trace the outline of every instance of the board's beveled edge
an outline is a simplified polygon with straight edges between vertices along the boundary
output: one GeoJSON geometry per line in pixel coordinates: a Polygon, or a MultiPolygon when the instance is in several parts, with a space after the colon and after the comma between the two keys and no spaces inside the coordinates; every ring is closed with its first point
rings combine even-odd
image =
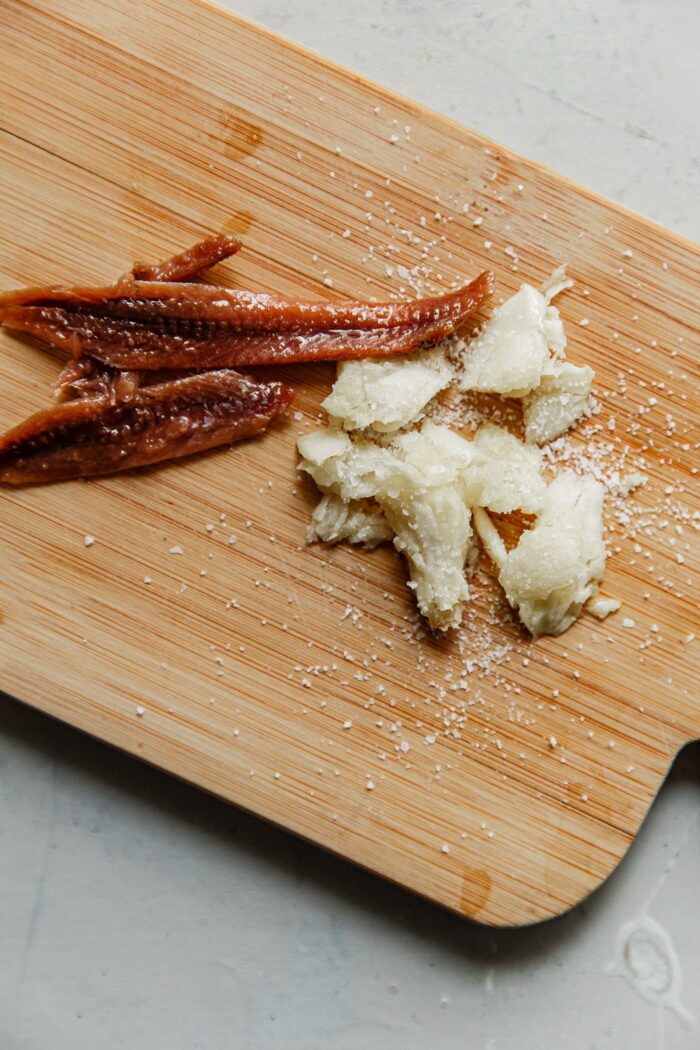
{"type": "Polygon", "coordinates": [[[588,200],[598,203],[652,229],[666,238],[674,240],[680,247],[700,255],[700,243],[680,232],[597,191],[593,190],[569,176],[563,174],[542,162],[534,160],[454,118],[388,87],[317,51],[255,20],[223,6],[215,0],[187,0],[194,6],[207,7],[218,15],[231,19],[247,29],[268,37],[278,45],[294,51],[305,59],[315,62],[369,90],[381,93],[384,97],[429,119],[449,126],[461,134],[466,133],[485,146],[498,151],[505,151],[517,162],[544,176],[552,179],[588,200]]]}
{"type": "MultiPolygon", "coordinates": [[[[522,928],[548,922],[566,915],[599,891],[615,873],[631,849],[680,752],[688,744],[682,744],[672,753],[656,791],[650,798],[633,831],[618,838],[622,847],[615,855],[607,870],[581,893],[559,908],[543,908],[539,911],[527,906],[519,895],[511,893],[500,898],[489,890],[481,906],[465,908],[462,893],[459,899],[421,889],[393,872],[389,868],[371,867],[350,851],[341,851],[309,833],[243,802],[238,798],[198,779],[188,777],[162,760],[143,754],[115,731],[107,734],[91,727],[88,720],[64,717],[55,710],[48,710],[42,698],[18,689],[6,695],[12,700],[26,705],[44,715],[157,770],[272,825],[312,846],[353,865],[373,876],[384,879],[399,889],[412,893],[433,904],[443,907],[468,921],[490,928],[522,928]],[[502,917],[505,912],[509,915],[507,920],[502,917]]],[[[469,875],[480,873],[469,868],[469,875]]]]}

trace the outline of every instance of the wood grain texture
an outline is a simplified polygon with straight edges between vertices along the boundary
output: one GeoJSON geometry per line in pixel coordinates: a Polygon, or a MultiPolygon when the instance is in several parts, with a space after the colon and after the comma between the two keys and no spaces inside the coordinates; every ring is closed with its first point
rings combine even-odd
{"type": "MultiPolygon", "coordinates": [[[[245,251],[216,272],[245,287],[332,296],[394,295],[404,283],[396,267],[418,265],[428,237],[433,285],[444,288],[491,265],[502,296],[566,260],[577,286],[561,303],[573,359],[594,365],[604,427],[615,416],[615,443],[645,455],[651,475],[640,502],[668,514],[635,540],[617,523],[605,592],[620,597],[635,627],[584,620],[562,638],[528,645],[513,625],[490,626],[488,594],[473,603],[465,630],[514,647],[493,674],[464,676],[466,654],[453,641],[417,640],[401,565],[392,552],[306,549],[303,537],[314,493],[295,477],[295,436],[316,420],[331,369],[297,367],[284,374],[299,390],[296,416],[258,441],[181,464],[90,483],[2,492],[3,566],[0,684],[7,692],[470,917],[493,924],[523,924],[558,914],[593,890],[622,858],[680,746],[700,735],[698,643],[685,641],[699,626],[693,584],[698,579],[698,350],[700,263],[696,247],[451,122],[211,6],[184,0],[135,5],[127,0],[3,2],[2,129],[0,133],[0,285],[109,279],[136,259],[157,259],[220,227],[243,234],[245,251]],[[456,702],[463,704],[458,733],[450,719],[456,702]]],[[[27,341],[0,332],[1,424],[5,428],[45,403],[58,361],[27,341]]]]}

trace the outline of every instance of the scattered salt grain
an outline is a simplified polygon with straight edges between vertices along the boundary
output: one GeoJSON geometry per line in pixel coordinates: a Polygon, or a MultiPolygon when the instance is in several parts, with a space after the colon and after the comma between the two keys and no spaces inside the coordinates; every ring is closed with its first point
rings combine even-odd
{"type": "Polygon", "coordinates": [[[598,619],[603,620],[609,615],[619,610],[621,605],[620,601],[612,598],[596,597],[587,603],[586,610],[598,619]]]}
{"type": "Polygon", "coordinates": [[[89,534],[84,535],[84,546],[89,547],[93,545],[95,541],[95,537],[89,534]]]}

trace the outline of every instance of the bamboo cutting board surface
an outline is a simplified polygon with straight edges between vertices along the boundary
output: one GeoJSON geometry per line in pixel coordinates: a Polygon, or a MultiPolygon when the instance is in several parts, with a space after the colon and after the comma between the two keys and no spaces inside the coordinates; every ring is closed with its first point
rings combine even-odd
{"type": "MultiPolygon", "coordinates": [[[[295,475],[295,438],[315,423],[333,372],[328,367],[288,369],[298,393],[295,414],[260,440],[183,463],[109,479],[2,492],[3,565],[0,685],[6,692],[470,917],[493,924],[522,924],[558,914],[595,888],[623,857],[680,746],[700,735],[697,623],[698,539],[698,348],[700,263],[696,247],[453,123],[213,7],[187,0],[135,5],[128,0],[4,1],[3,23],[0,285],[108,281],[138,258],[157,259],[220,227],[241,233],[245,251],[217,272],[221,280],[256,289],[317,295],[391,296],[403,289],[414,266],[426,266],[425,286],[444,288],[490,265],[496,272],[500,297],[566,261],[577,286],[560,300],[573,360],[594,365],[601,408],[599,436],[631,470],[642,460],[649,478],[628,521],[623,503],[611,503],[612,550],[604,591],[623,600],[623,611],[601,625],[587,617],[561,638],[528,644],[512,623],[496,623],[493,589],[479,581],[461,633],[449,641],[420,637],[400,562],[392,552],[306,549],[303,536],[315,493],[295,475]]],[[[39,347],[2,332],[0,424],[5,428],[46,403],[58,362],[39,347]]]]}

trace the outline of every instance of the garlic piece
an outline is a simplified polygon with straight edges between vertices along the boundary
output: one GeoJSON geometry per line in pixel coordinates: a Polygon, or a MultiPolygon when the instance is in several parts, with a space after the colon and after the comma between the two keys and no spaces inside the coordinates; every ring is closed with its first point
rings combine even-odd
{"type": "Polygon", "coordinates": [[[533,528],[523,533],[516,547],[508,553],[484,510],[475,513],[474,523],[487,551],[499,567],[499,578],[510,604],[517,610],[521,621],[535,638],[543,634],[560,634],[578,618],[585,602],[597,592],[597,584],[602,579],[605,563],[602,523],[603,487],[590,477],[581,478],[570,471],[564,471],[548,487],[544,507],[533,528]]]}
{"type": "Polygon", "coordinates": [[[297,443],[302,458],[298,468],[309,474],[323,493],[331,492],[338,495],[346,502],[373,497],[378,489],[396,482],[401,475],[411,474],[411,470],[397,459],[389,449],[364,441],[352,441],[344,431],[330,428],[303,435],[297,443]]]}
{"type": "Polygon", "coordinates": [[[377,499],[395,535],[394,546],[406,557],[418,607],[433,628],[443,630],[459,625],[463,604],[470,595],[464,572],[472,541],[471,512],[465,501],[462,474],[472,457],[470,443],[448,428],[427,423],[420,432],[411,432],[396,439],[392,446],[401,460],[415,472],[418,481],[393,492],[385,490],[377,493],[377,499]]]}
{"type": "Polygon", "coordinates": [[[552,275],[542,292],[527,284],[523,284],[518,292],[498,307],[477,337],[468,345],[463,355],[464,369],[458,380],[460,389],[499,393],[511,397],[523,397],[537,386],[550,361],[550,353],[555,357],[563,357],[566,349],[566,337],[558,309],[551,305],[551,299],[570,284],[562,267],[552,275]]]}
{"type": "Polygon", "coordinates": [[[502,428],[491,424],[485,424],[479,429],[472,444],[473,461],[464,474],[467,501],[471,507],[484,507],[496,512],[506,513],[518,509],[528,513],[537,513],[544,505],[547,486],[542,474],[542,455],[539,449],[526,445],[502,428]]]}
{"type": "Polygon", "coordinates": [[[589,400],[594,374],[593,369],[586,365],[579,366],[563,361],[555,361],[542,376],[539,385],[526,396],[523,404],[526,442],[536,444],[543,444],[565,433],[583,414],[590,413],[589,400]]]}
{"type": "Polygon", "coordinates": [[[440,347],[393,359],[369,359],[345,362],[339,365],[336,380],[330,393],[322,403],[332,420],[347,430],[372,430],[378,433],[391,433],[422,418],[426,406],[438,392],[449,385],[453,377],[453,370],[440,347]]]}
{"type": "Polygon", "coordinates": [[[324,495],[314,510],[307,533],[307,543],[319,541],[329,544],[335,544],[345,541],[371,550],[381,543],[392,539],[393,533],[379,507],[368,500],[346,502],[332,492],[324,495]]]}
{"type": "Polygon", "coordinates": [[[407,559],[411,579],[409,586],[414,592],[419,609],[434,629],[446,630],[460,621],[463,603],[470,596],[464,570],[471,542],[471,513],[465,501],[461,474],[471,458],[470,443],[447,428],[428,423],[421,430],[401,435],[387,448],[364,442],[334,442],[322,431],[299,440],[303,469],[310,473],[322,489],[348,501],[359,498],[374,498],[394,535],[394,545],[407,559]],[[321,458],[325,450],[330,454],[326,459],[321,458]]]}

